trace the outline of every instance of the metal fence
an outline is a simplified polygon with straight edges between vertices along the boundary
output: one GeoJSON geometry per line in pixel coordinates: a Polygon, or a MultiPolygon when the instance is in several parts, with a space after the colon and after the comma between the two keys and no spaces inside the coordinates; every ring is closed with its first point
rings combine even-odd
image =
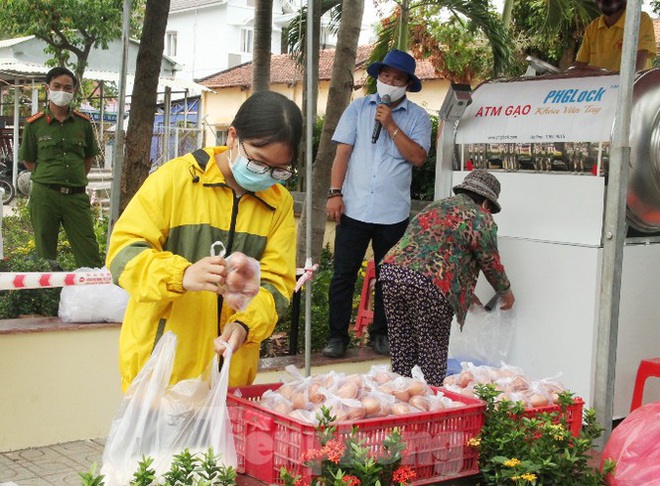
{"type": "Polygon", "coordinates": [[[154,128],[154,133],[151,148],[151,152],[152,168],[156,168],[169,160],[187,154],[201,147],[201,140],[202,130],[198,128],[168,127],[159,126],[154,128]]]}

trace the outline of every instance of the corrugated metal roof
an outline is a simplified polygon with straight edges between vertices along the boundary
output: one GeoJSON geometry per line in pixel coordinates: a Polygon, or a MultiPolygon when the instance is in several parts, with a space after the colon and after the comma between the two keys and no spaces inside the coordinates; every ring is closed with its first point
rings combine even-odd
{"type": "MultiPolygon", "coordinates": [[[[242,86],[249,87],[252,82],[252,63],[249,62],[197,80],[198,83],[212,89],[242,86]]],[[[303,81],[303,70],[295,65],[294,61],[286,54],[271,56],[271,84],[292,84],[303,81]]],[[[331,80],[335,49],[330,49],[320,51],[319,66],[319,80],[331,80]]],[[[435,79],[439,78],[430,62],[423,60],[417,60],[416,75],[422,80],[435,79]]],[[[358,46],[355,70],[365,68],[372,46],[358,46]]],[[[356,86],[362,85],[365,79],[356,80],[356,86]]]]}
{"type": "Polygon", "coordinates": [[[20,37],[3,40],[0,40],[0,48],[4,48],[13,46],[34,38],[34,36],[26,36],[24,37],[20,37]]]}
{"type": "MultiPolygon", "coordinates": [[[[0,78],[10,79],[14,77],[17,79],[43,81],[46,74],[52,67],[39,64],[34,64],[17,62],[15,59],[0,59],[0,78]]],[[[159,77],[159,90],[165,87],[169,87],[175,90],[183,90],[187,89],[195,93],[203,91],[208,91],[208,88],[189,80],[166,77],[159,77]]],[[[88,69],[85,70],[84,78],[90,80],[112,82],[119,83],[119,72],[88,69]]],[[[126,78],[128,84],[134,83],[134,76],[129,74],[126,78]]]]}

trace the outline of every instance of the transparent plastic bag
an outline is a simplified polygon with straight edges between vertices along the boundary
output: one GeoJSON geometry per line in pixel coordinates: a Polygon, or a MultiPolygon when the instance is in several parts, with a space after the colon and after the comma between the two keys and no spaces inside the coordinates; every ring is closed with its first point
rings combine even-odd
{"type": "Polygon", "coordinates": [[[463,328],[458,323],[455,318],[452,323],[448,357],[457,362],[469,361],[477,365],[483,365],[498,366],[501,361],[506,361],[514,329],[515,317],[513,310],[501,310],[497,304],[490,312],[479,306],[473,305],[468,311],[463,328]]]}
{"type": "Polygon", "coordinates": [[[150,358],[128,389],[123,398],[110,430],[103,454],[101,474],[105,476],[105,486],[124,486],[129,484],[133,475],[144,455],[155,459],[152,465],[159,477],[170,469],[173,456],[187,449],[192,453],[205,453],[212,447],[216,456],[220,454],[220,462],[228,466],[236,467],[237,460],[226,402],[231,351],[225,357],[222,371],[218,371],[218,359],[216,355],[204,374],[197,378],[169,385],[176,349],[176,336],[168,331],[159,341],[150,358]]]}
{"type": "MultiPolygon", "coordinates": [[[[257,260],[240,252],[234,252],[225,258],[227,266],[227,274],[225,282],[225,288],[222,294],[225,303],[235,310],[240,311],[245,310],[252,299],[258,294],[260,287],[260,265],[257,260]]],[[[210,254],[224,257],[226,253],[226,248],[222,242],[218,241],[211,245],[210,254]]]]}
{"type": "Polygon", "coordinates": [[[602,460],[611,459],[616,462],[616,469],[614,475],[609,474],[606,479],[606,484],[613,486],[631,486],[635,485],[654,486],[660,486],[660,422],[660,402],[653,402],[636,409],[627,416],[613,431],[602,453],[602,460]]]}
{"type": "MultiPolygon", "coordinates": [[[[120,287],[111,283],[106,284],[76,285],[63,287],[60,296],[58,315],[63,322],[122,322],[129,298],[128,293],[120,287]]],[[[109,272],[106,268],[100,269],[82,267],[76,270],[76,272],[94,273],[99,272],[109,272]]]]}

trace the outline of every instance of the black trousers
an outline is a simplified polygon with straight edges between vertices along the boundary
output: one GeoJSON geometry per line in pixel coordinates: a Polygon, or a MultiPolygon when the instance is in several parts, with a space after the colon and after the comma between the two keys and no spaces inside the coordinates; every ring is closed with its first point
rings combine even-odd
{"type": "MultiPolygon", "coordinates": [[[[336,228],[334,255],[334,271],[329,290],[329,324],[330,338],[340,338],[347,344],[349,340],[348,331],[352,310],[356,279],[367,249],[371,241],[376,265],[376,276],[380,275],[378,265],[385,255],[403,235],[408,224],[408,219],[392,225],[365,223],[342,215],[340,223],[336,228]]],[[[379,335],[387,335],[387,326],[383,302],[382,288],[377,279],[374,300],[374,318],[369,330],[370,338],[379,335]]]]}

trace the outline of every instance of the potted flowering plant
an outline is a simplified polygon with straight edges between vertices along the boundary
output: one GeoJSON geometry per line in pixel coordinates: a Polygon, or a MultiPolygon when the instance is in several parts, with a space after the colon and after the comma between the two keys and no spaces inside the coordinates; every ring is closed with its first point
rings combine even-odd
{"type": "Polygon", "coordinates": [[[528,416],[522,402],[495,401],[500,392],[491,384],[475,386],[475,394],[486,402],[486,420],[479,437],[468,440],[468,445],[478,449],[480,470],[487,485],[511,484],[518,485],[600,486],[605,484],[604,477],[614,469],[614,462],[606,461],[602,472],[590,465],[590,453],[593,448],[593,442],[602,432],[596,421],[595,411],[589,409],[585,410],[581,432],[576,437],[572,434],[565,417],[566,408],[573,403],[573,396],[568,392],[560,393],[559,400],[562,412],[541,413],[534,416],[528,416]]]}
{"type": "Polygon", "coordinates": [[[401,465],[402,454],[406,451],[399,432],[396,428],[382,441],[377,454],[364,444],[364,439],[358,439],[359,428],[355,426],[348,436],[337,435],[337,427],[331,424],[336,420],[327,408],[323,406],[316,429],[321,447],[303,452],[302,463],[312,469],[312,479],[308,480],[299,475],[292,475],[285,467],[280,470],[281,478],[286,486],[381,486],[390,485],[403,486],[409,484],[417,476],[410,466],[401,465]]]}
{"type": "MultiPolygon", "coordinates": [[[[222,454],[215,454],[211,447],[206,453],[191,453],[188,449],[184,449],[181,453],[173,456],[169,471],[165,472],[160,479],[152,466],[154,458],[147,456],[137,463],[137,469],[133,475],[130,486],[150,486],[154,485],[175,486],[232,486],[236,485],[237,470],[231,466],[226,466],[220,460],[222,454]]],[[[88,472],[79,473],[82,486],[105,486],[105,476],[97,473],[97,464],[93,464],[88,472]]]]}

